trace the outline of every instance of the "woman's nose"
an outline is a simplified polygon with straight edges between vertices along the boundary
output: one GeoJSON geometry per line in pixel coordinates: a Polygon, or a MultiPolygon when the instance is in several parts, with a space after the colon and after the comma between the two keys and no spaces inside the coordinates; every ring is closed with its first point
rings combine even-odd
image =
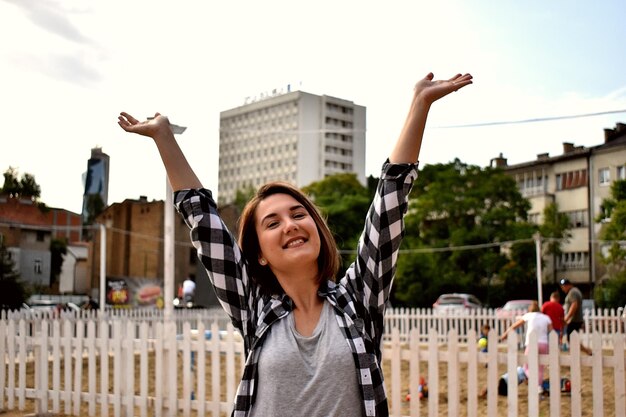
{"type": "Polygon", "coordinates": [[[288,233],[294,230],[298,230],[298,226],[295,220],[290,218],[285,222],[285,233],[288,233]]]}

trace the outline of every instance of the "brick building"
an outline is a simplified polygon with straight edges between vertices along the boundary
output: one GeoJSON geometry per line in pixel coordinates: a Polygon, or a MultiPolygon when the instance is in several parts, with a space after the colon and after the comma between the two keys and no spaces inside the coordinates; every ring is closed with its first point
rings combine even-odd
{"type": "MultiPolygon", "coordinates": [[[[106,208],[96,219],[96,223],[106,225],[106,272],[107,280],[117,280],[136,281],[162,287],[164,274],[164,201],[149,201],[143,196],[137,200],[127,199],[120,203],[115,203],[106,208]]],[[[197,273],[196,253],[189,240],[189,231],[180,216],[176,215],[175,222],[175,285],[178,286],[188,275],[197,273]]],[[[94,229],[90,262],[91,288],[99,288],[100,266],[100,231],[94,229]]]]}

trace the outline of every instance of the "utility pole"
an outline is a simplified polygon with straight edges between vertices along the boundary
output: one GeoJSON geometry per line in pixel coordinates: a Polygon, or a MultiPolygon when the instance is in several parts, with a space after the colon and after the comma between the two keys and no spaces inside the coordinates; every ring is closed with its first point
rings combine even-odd
{"type": "Polygon", "coordinates": [[[538,294],[537,292],[539,306],[541,306],[543,302],[542,301],[542,258],[541,235],[537,232],[534,236],[535,243],[536,249],[536,266],[537,282],[538,294]]]}
{"type": "MultiPolygon", "coordinates": [[[[174,207],[172,197],[173,191],[169,180],[166,175],[166,194],[164,212],[164,318],[169,321],[173,316],[174,285],[175,279],[175,250],[174,227],[174,207]]],[[[175,135],[184,133],[186,127],[171,124],[172,131],[175,135]]]]}

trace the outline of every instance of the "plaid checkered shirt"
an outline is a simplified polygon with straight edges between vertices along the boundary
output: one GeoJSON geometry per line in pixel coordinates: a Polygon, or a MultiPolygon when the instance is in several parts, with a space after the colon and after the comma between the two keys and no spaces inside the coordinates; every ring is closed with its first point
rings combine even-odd
{"type": "MultiPolygon", "coordinates": [[[[388,407],[381,365],[381,350],[384,327],[384,313],[396,267],[399,248],[404,232],[403,217],[407,210],[409,193],[417,174],[417,164],[393,164],[386,162],[383,167],[376,194],[368,212],[357,250],[357,258],[338,283],[328,281],[321,285],[318,294],[329,301],[333,308],[338,323],[353,356],[366,416],[388,416],[388,407]]],[[[265,336],[272,324],[288,315],[292,309],[292,302],[286,294],[268,296],[263,294],[257,284],[248,274],[247,264],[235,239],[218,215],[216,204],[209,189],[179,190],[174,195],[175,206],[191,230],[191,239],[200,259],[207,271],[220,303],[243,338],[247,358],[236,396],[232,416],[247,417],[255,401],[259,358],[265,336]]]]}

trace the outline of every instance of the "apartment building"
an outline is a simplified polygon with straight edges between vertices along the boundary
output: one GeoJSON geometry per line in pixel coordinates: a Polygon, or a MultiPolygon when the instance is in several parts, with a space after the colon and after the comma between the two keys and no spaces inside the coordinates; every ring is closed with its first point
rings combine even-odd
{"type": "Polygon", "coordinates": [[[348,172],[355,173],[360,182],[365,184],[365,146],[366,108],[347,100],[324,95],[320,96],[300,91],[290,91],[286,93],[270,96],[220,113],[219,175],[218,182],[218,196],[221,204],[233,202],[237,191],[250,187],[257,188],[268,181],[281,180],[302,187],[336,173],[348,172]]]}
{"type": "Polygon", "coordinates": [[[515,178],[522,195],[530,200],[531,206],[529,213],[530,220],[538,224],[544,222],[542,217],[544,208],[553,202],[557,204],[560,212],[565,213],[570,220],[571,239],[562,246],[562,255],[556,260],[545,259],[544,282],[551,282],[564,275],[588,292],[603,278],[605,271],[600,260],[602,245],[598,238],[602,225],[594,220],[602,213],[601,209],[602,201],[610,196],[610,186],[613,181],[626,178],[626,124],[618,123],[614,129],[605,129],[605,140],[603,144],[590,147],[576,146],[571,143],[563,143],[563,154],[552,157],[545,153],[538,155],[536,160],[513,165],[508,165],[502,154],[491,161],[491,165],[500,167],[515,178]]]}

